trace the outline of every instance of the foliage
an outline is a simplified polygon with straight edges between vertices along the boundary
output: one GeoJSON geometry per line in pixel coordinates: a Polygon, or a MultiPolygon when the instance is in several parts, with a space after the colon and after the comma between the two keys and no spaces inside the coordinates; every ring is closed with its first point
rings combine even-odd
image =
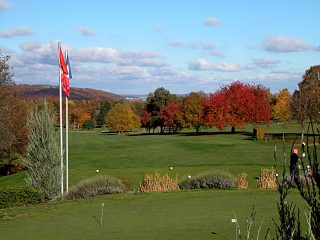
{"type": "Polygon", "coordinates": [[[201,173],[197,175],[190,178],[186,178],[182,181],[181,181],[179,185],[181,189],[200,189],[198,188],[205,189],[232,189],[236,187],[236,180],[233,175],[229,172],[225,171],[210,171],[202,173],[201,173]]]}
{"type": "Polygon", "coordinates": [[[289,89],[282,89],[276,97],[276,102],[274,106],[272,108],[272,119],[278,122],[287,122],[291,120],[291,96],[289,91],[287,90],[289,89]]]}
{"type": "Polygon", "coordinates": [[[308,120],[314,121],[319,120],[320,96],[320,65],[316,65],[318,66],[313,66],[306,70],[302,81],[298,83],[300,89],[295,91],[292,97],[292,107],[291,105],[292,112],[292,116],[301,126],[302,132],[305,126],[305,125],[308,120]]]}
{"type": "Polygon", "coordinates": [[[93,127],[95,127],[93,122],[91,121],[93,120],[87,120],[83,123],[82,128],[86,130],[91,130],[95,128],[93,127]]]}
{"type": "Polygon", "coordinates": [[[0,86],[1,88],[7,86],[14,84],[14,83],[12,79],[13,74],[12,74],[10,70],[10,66],[8,63],[10,57],[11,56],[3,54],[0,50],[0,86]]]}
{"type": "Polygon", "coordinates": [[[29,119],[28,121],[29,139],[29,144],[26,157],[27,177],[27,183],[34,188],[40,190],[45,199],[51,200],[58,196],[60,185],[61,172],[60,159],[60,151],[57,132],[55,131],[53,115],[49,110],[47,102],[44,102],[44,104],[38,107],[29,119]]]}
{"type": "Polygon", "coordinates": [[[280,200],[277,204],[277,208],[279,216],[279,220],[278,223],[273,219],[274,223],[276,227],[276,239],[307,239],[303,237],[302,236],[300,222],[300,211],[292,201],[289,205],[287,201],[288,190],[288,186],[284,178],[283,179],[280,183],[279,182],[278,189],[280,196],[280,200]]]}
{"type": "Polygon", "coordinates": [[[261,169],[260,175],[258,179],[258,188],[267,189],[276,189],[278,185],[277,183],[276,172],[274,169],[261,169]]]}
{"type": "Polygon", "coordinates": [[[22,171],[25,170],[25,165],[23,160],[19,157],[12,157],[8,158],[3,158],[0,162],[0,175],[7,176],[7,175],[17,173],[22,171]]]}
{"type": "Polygon", "coordinates": [[[125,103],[119,103],[117,104],[111,109],[106,118],[106,126],[111,130],[116,131],[120,133],[126,131],[131,131],[140,127],[140,121],[139,117],[135,114],[128,104],[129,103],[123,102],[125,103]]]}
{"type": "MultiPolygon", "coordinates": [[[[298,179],[294,179],[297,186],[299,190],[301,196],[307,203],[310,209],[310,218],[309,223],[311,227],[312,232],[316,240],[320,240],[320,180],[319,163],[317,159],[317,145],[315,137],[315,131],[312,123],[309,127],[308,132],[312,131],[313,138],[312,149],[309,145],[309,139],[307,138],[306,146],[307,154],[307,159],[305,162],[302,157],[302,167],[304,174],[305,179],[310,179],[309,181],[307,180],[303,185],[298,179]]],[[[302,144],[302,150],[304,154],[304,144],[302,144]]],[[[319,135],[319,129],[317,129],[317,135],[319,135]]]]}
{"type": "Polygon", "coordinates": [[[10,156],[13,153],[25,154],[26,148],[28,143],[27,140],[27,129],[26,125],[27,117],[27,107],[26,102],[21,99],[19,95],[15,92],[13,87],[14,83],[12,79],[12,74],[10,70],[10,66],[8,63],[10,56],[4,55],[0,52],[0,89],[1,87],[0,96],[0,158],[4,155],[10,156]]]}
{"type": "Polygon", "coordinates": [[[241,174],[237,176],[236,185],[238,190],[239,189],[248,189],[248,182],[246,178],[247,178],[247,174],[245,173],[241,173],[241,174]]]}
{"type": "Polygon", "coordinates": [[[151,122],[152,128],[160,127],[160,130],[162,134],[164,131],[164,119],[161,119],[159,114],[160,114],[161,109],[163,109],[169,104],[171,100],[175,98],[175,95],[172,95],[169,90],[167,90],[162,87],[155,90],[154,93],[150,93],[147,99],[146,108],[146,109],[150,114],[151,112],[151,122]]]}
{"type": "Polygon", "coordinates": [[[146,174],[143,179],[143,181],[140,185],[139,191],[142,192],[155,192],[168,191],[172,191],[179,190],[178,181],[176,176],[176,178],[172,178],[167,174],[166,174],[162,176],[157,172],[152,173],[154,174],[146,174]]]}
{"type": "Polygon", "coordinates": [[[234,132],[236,127],[242,127],[246,124],[250,123],[254,125],[258,123],[269,123],[270,119],[270,108],[265,89],[261,86],[257,86],[246,84],[239,82],[235,82],[230,85],[222,87],[221,89],[213,94],[211,94],[205,103],[205,119],[206,125],[211,126],[213,125],[220,129],[224,128],[229,124],[232,128],[232,132],[234,132]]]}
{"type": "Polygon", "coordinates": [[[198,133],[201,126],[203,126],[204,106],[203,104],[205,97],[202,93],[191,92],[188,96],[183,99],[180,109],[180,113],[182,116],[182,126],[188,128],[192,128],[196,129],[197,134],[198,133]]]}
{"type": "Polygon", "coordinates": [[[179,123],[178,120],[178,113],[180,106],[180,105],[173,100],[171,100],[168,105],[160,109],[159,114],[159,120],[163,123],[163,127],[165,128],[169,128],[169,132],[171,132],[171,130],[174,132],[176,132],[181,128],[179,123]]]}
{"type": "Polygon", "coordinates": [[[6,186],[8,187],[0,188],[0,209],[3,208],[13,207],[30,204],[35,204],[40,203],[43,201],[42,194],[37,190],[28,186],[6,186]]]}
{"type": "Polygon", "coordinates": [[[108,101],[104,103],[101,107],[98,114],[97,115],[96,120],[96,124],[99,126],[101,126],[105,124],[105,119],[107,114],[110,110],[111,109],[111,105],[108,101]]]}
{"type": "Polygon", "coordinates": [[[110,194],[116,194],[121,193],[125,191],[126,187],[122,182],[122,181],[114,177],[105,175],[107,176],[97,176],[81,181],[78,185],[71,187],[69,191],[66,196],[67,199],[76,199],[87,198],[101,195],[110,194]]]}

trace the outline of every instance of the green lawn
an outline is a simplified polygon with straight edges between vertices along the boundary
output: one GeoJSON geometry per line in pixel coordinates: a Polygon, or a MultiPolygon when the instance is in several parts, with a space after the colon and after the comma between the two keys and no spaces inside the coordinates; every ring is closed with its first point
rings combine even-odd
{"type": "MultiPolygon", "coordinates": [[[[170,174],[179,178],[212,169],[219,169],[228,170],[235,175],[244,172],[248,174],[249,190],[203,191],[184,191],[165,193],[139,194],[126,194],[114,196],[103,196],[85,200],[73,201],[66,201],[27,207],[0,210],[0,221],[1,237],[5,239],[227,239],[234,239],[235,227],[230,221],[235,211],[243,226],[243,232],[245,220],[250,214],[253,203],[257,211],[256,226],[263,220],[263,230],[270,226],[275,230],[271,218],[277,218],[276,201],[279,197],[277,191],[267,190],[260,190],[256,188],[256,179],[259,175],[261,168],[272,168],[274,161],[274,148],[275,142],[253,141],[250,133],[230,134],[226,131],[222,132],[213,131],[199,136],[185,132],[179,135],[122,135],[102,133],[100,128],[93,131],[69,133],[69,170],[70,174],[69,178],[71,186],[86,178],[101,174],[105,174],[128,179],[132,184],[132,189],[137,189],[142,178],[147,173],[157,171],[170,174]],[[101,203],[105,203],[105,212],[104,223],[101,228],[95,218],[100,219],[101,203]],[[173,170],[168,170],[171,165],[173,170]],[[95,173],[98,168],[100,173],[95,173]]],[[[0,185],[7,185],[24,184],[25,172],[5,177],[0,177],[0,185]]],[[[280,140],[276,140],[278,165],[282,165],[283,155],[283,146],[280,140]]],[[[293,191],[289,196],[302,207],[303,203],[297,192],[293,191]]],[[[285,151],[288,156],[292,142],[288,140],[285,151]]],[[[271,125],[268,131],[272,132],[277,126],[271,125]]],[[[294,128],[290,126],[290,133],[294,128]]]]}

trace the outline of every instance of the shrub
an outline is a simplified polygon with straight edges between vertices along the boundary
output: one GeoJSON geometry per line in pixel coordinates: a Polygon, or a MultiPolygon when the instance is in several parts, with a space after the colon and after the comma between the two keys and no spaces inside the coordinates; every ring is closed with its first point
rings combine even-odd
{"type": "Polygon", "coordinates": [[[167,174],[166,174],[162,176],[157,172],[152,173],[154,174],[146,174],[144,177],[142,184],[140,184],[140,192],[155,192],[166,191],[179,190],[179,187],[177,177],[176,178],[172,178],[167,174]]]}
{"type": "Polygon", "coordinates": [[[237,176],[237,180],[236,183],[237,189],[248,189],[248,183],[246,179],[247,178],[247,174],[245,173],[241,173],[241,174],[237,176]]]}
{"type": "Polygon", "coordinates": [[[94,129],[95,125],[94,127],[94,124],[92,120],[87,120],[83,123],[82,128],[86,130],[90,130],[94,129]]]}
{"type": "Polygon", "coordinates": [[[43,200],[41,192],[31,187],[27,186],[6,186],[8,187],[1,188],[0,191],[0,208],[5,208],[18,206],[30,204],[34,204],[41,203],[43,200]]]}
{"type": "Polygon", "coordinates": [[[272,168],[273,169],[261,169],[260,176],[258,179],[258,188],[267,189],[277,189],[278,186],[277,181],[276,175],[276,171],[272,168]]]}
{"type": "Polygon", "coordinates": [[[217,171],[213,170],[215,171],[210,171],[202,173],[190,178],[187,178],[180,183],[179,185],[181,189],[197,189],[201,188],[206,189],[230,189],[235,188],[236,184],[236,182],[235,178],[230,172],[226,171],[217,171]]]}
{"type": "Polygon", "coordinates": [[[125,185],[118,179],[114,177],[105,175],[107,176],[98,176],[81,181],[79,184],[71,188],[66,196],[67,199],[78,199],[92,197],[100,195],[111,194],[115,194],[124,192],[125,188],[125,185]]]}

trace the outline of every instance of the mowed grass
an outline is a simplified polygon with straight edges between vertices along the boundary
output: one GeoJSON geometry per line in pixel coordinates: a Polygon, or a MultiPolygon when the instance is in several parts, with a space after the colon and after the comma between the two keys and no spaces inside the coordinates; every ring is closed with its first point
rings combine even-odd
{"type": "MultiPolygon", "coordinates": [[[[261,168],[271,168],[274,163],[274,148],[275,142],[253,141],[249,133],[231,134],[227,132],[210,132],[199,136],[192,134],[185,133],[177,135],[149,135],[141,134],[123,135],[102,133],[100,129],[94,131],[69,133],[69,176],[70,186],[77,184],[81,180],[100,174],[114,176],[128,179],[132,184],[132,189],[137,189],[144,175],[154,171],[168,173],[174,177],[178,176],[179,180],[186,176],[213,169],[228,170],[235,175],[244,172],[248,174],[249,190],[237,190],[185,191],[145,194],[136,194],[132,193],[110,196],[102,196],[90,199],[74,201],[66,201],[12,209],[0,210],[0,223],[1,235],[7,239],[235,239],[235,228],[230,219],[234,218],[233,211],[236,213],[244,232],[245,226],[245,220],[250,214],[253,204],[257,212],[257,216],[254,233],[263,219],[263,234],[269,226],[274,231],[272,218],[277,219],[277,209],[276,202],[280,196],[273,190],[260,190],[256,188],[256,179],[259,175],[261,168]],[[103,226],[99,225],[102,202],[105,207],[103,226]],[[171,165],[173,170],[168,170],[171,165]],[[98,168],[100,173],[95,173],[98,168]]],[[[25,173],[0,178],[0,185],[7,185],[24,184],[25,173]]],[[[281,141],[277,141],[277,153],[278,165],[281,169],[283,158],[283,146],[281,141]]],[[[301,208],[305,205],[296,191],[292,190],[289,195],[301,208]]],[[[288,141],[285,147],[288,157],[292,142],[288,141]]]]}

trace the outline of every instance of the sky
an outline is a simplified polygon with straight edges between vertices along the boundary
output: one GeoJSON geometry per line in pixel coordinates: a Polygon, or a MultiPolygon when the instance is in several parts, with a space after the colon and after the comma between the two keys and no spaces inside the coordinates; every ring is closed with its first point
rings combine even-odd
{"type": "Polygon", "coordinates": [[[0,0],[0,52],[11,57],[9,62],[14,76],[13,80],[18,84],[42,84],[59,85],[58,42],[61,42],[63,50],[68,50],[72,69],[71,92],[73,87],[92,88],[126,95],[147,94],[162,86],[172,93],[181,94],[200,91],[210,93],[235,81],[263,86],[275,93],[287,87],[291,92],[298,88],[297,84],[302,78],[303,74],[310,66],[319,65],[320,47],[319,14],[320,0],[174,0],[93,0],[89,1],[69,0],[42,1],[30,0],[0,0]]]}

